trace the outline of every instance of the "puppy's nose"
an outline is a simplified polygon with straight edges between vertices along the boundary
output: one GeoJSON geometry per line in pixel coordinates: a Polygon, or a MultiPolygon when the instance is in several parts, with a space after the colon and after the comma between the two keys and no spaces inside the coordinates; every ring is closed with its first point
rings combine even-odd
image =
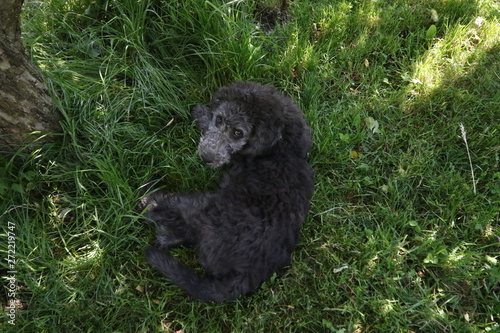
{"type": "Polygon", "coordinates": [[[200,154],[200,158],[206,163],[209,164],[213,163],[213,159],[209,157],[204,154],[200,154]]]}

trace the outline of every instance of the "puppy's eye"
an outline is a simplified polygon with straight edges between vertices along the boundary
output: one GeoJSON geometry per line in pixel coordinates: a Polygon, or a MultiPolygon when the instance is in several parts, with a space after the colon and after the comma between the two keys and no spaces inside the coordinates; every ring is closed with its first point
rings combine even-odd
{"type": "Polygon", "coordinates": [[[222,124],[223,120],[222,116],[218,115],[217,117],[216,115],[215,123],[216,121],[216,125],[218,125],[222,124]]]}
{"type": "Polygon", "coordinates": [[[238,129],[234,129],[233,133],[234,137],[238,139],[243,137],[243,131],[238,129]]]}

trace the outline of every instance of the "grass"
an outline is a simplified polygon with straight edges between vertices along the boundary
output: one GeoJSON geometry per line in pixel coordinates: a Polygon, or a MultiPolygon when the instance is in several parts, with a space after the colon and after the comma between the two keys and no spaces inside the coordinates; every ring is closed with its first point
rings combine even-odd
{"type": "Polygon", "coordinates": [[[7,316],[1,325],[4,332],[460,332],[494,332],[500,329],[499,207],[500,203],[500,9],[496,0],[413,1],[289,1],[278,22],[261,29],[255,18],[282,8],[281,1],[133,1],[48,0],[25,2],[23,36],[33,60],[40,66],[61,113],[64,132],[31,153],[24,151],[0,157],[0,218],[3,231],[0,249],[7,260],[10,231],[14,233],[16,264],[2,260],[2,276],[9,277],[8,269],[15,268],[16,295],[11,297],[9,283],[2,292],[2,308],[16,303],[14,327],[7,316]],[[316,188],[311,210],[290,267],[280,272],[250,296],[223,304],[207,304],[193,301],[144,262],[144,252],[155,231],[142,223],[135,208],[140,195],[139,187],[153,176],[160,176],[170,191],[210,190],[217,179],[217,172],[204,166],[196,155],[197,134],[189,117],[190,106],[207,100],[215,88],[236,80],[254,80],[272,84],[291,96],[302,108],[312,128],[314,143],[309,159],[316,173],[316,188]],[[467,134],[467,146],[462,137],[461,123],[467,134]]]}

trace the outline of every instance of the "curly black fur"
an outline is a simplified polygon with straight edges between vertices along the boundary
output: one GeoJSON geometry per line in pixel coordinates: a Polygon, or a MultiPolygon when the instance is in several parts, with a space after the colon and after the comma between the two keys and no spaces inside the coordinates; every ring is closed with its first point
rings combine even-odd
{"type": "Polygon", "coordinates": [[[218,90],[209,107],[199,105],[194,108],[192,113],[198,127],[203,133],[199,146],[199,153],[202,159],[213,166],[227,165],[218,193],[199,193],[183,195],[154,192],[142,200],[140,207],[146,209],[145,217],[156,222],[158,248],[148,248],[146,255],[150,264],[156,267],[174,283],[189,293],[192,297],[206,301],[226,301],[251,292],[276,271],[289,263],[291,253],[297,242],[300,228],[306,217],[313,190],[313,173],[306,160],[308,150],[311,146],[310,131],[300,110],[290,99],[276,92],[273,87],[251,82],[240,82],[218,90]],[[167,253],[170,248],[186,244],[196,246],[200,260],[206,272],[206,277],[198,277],[195,272],[167,253]]]}

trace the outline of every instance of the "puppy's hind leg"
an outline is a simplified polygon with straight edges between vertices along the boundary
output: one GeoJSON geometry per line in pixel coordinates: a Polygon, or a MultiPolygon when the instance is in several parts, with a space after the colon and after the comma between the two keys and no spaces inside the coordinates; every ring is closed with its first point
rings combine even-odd
{"type": "Polygon", "coordinates": [[[161,250],[151,247],[146,252],[146,256],[150,264],[158,269],[176,285],[187,292],[191,297],[205,301],[210,301],[221,302],[231,300],[249,292],[252,289],[249,282],[249,277],[245,275],[239,275],[229,276],[225,278],[211,277],[201,278],[196,275],[194,271],[181,264],[178,260],[161,250]]]}

